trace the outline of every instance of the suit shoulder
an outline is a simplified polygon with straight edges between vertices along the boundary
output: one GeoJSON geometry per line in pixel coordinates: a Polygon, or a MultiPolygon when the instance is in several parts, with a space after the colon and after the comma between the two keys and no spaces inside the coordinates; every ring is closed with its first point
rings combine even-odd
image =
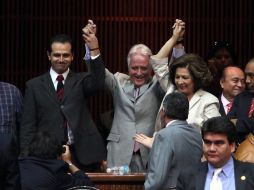
{"type": "Polygon", "coordinates": [[[50,74],[48,73],[44,73],[46,74],[43,74],[28,80],[26,83],[30,85],[31,84],[32,84],[36,83],[40,81],[45,77],[47,77],[45,76],[50,74]]]}
{"type": "Polygon", "coordinates": [[[219,99],[217,97],[210,93],[206,91],[202,90],[199,91],[201,99],[211,103],[219,103],[219,99]]]}

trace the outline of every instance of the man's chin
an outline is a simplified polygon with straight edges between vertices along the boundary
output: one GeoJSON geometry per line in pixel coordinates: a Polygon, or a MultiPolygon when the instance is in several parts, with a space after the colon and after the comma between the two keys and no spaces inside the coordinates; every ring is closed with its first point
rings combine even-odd
{"type": "Polygon", "coordinates": [[[144,80],[143,82],[139,82],[135,81],[134,85],[136,85],[134,86],[138,88],[144,85],[145,84],[144,80]]]}

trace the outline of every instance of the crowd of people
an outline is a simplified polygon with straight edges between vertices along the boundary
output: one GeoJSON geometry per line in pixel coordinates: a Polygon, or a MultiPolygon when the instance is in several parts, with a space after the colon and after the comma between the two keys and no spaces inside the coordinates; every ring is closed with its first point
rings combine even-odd
{"type": "Polygon", "coordinates": [[[151,49],[144,44],[136,44],[131,47],[127,56],[128,73],[112,73],[104,66],[99,44],[96,34],[97,28],[91,19],[82,30],[86,51],[85,59],[88,71],[76,73],[70,69],[74,56],[71,38],[64,34],[53,36],[50,40],[47,52],[48,60],[51,64],[47,73],[27,81],[24,99],[17,87],[0,81],[0,189],[66,189],[80,185],[95,186],[84,172],[103,172],[106,167],[122,166],[127,165],[133,173],[146,173],[145,190],[178,189],[194,189],[217,190],[236,189],[254,189],[254,163],[254,154],[242,145],[247,139],[254,139],[254,58],[249,61],[244,70],[237,66],[236,56],[230,44],[226,42],[215,42],[210,49],[206,59],[191,53],[186,53],[182,42],[186,28],[183,20],[177,19],[172,28],[172,35],[154,56],[151,49]],[[104,89],[112,95],[113,102],[112,123],[105,148],[104,141],[95,124],[88,109],[88,98],[104,89]]]}

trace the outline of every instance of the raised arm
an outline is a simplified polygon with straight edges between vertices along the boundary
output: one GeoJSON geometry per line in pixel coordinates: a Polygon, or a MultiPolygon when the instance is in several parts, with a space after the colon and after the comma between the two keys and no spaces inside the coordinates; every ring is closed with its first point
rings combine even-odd
{"type": "Polygon", "coordinates": [[[151,56],[151,64],[158,80],[159,81],[161,86],[164,91],[171,91],[175,90],[172,84],[169,80],[168,59],[169,55],[172,51],[174,47],[173,55],[174,53],[176,58],[184,54],[184,50],[182,45],[178,44],[178,45],[177,44],[178,41],[183,39],[183,37],[185,29],[185,24],[182,20],[176,19],[176,21],[172,28],[174,28],[172,37],[165,43],[156,55],[151,56]],[[177,54],[178,48],[180,48],[180,53],[178,52],[177,54]],[[181,47],[175,47],[179,45],[181,47]]]}
{"type": "Polygon", "coordinates": [[[165,43],[156,55],[153,55],[154,58],[159,59],[167,58],[168,56],[171,52],[173,48],[177,43],[179,41],[183,39],[183,37],[185,30],[185,24],[182,20],[178,19],[176,19],[175,24],[173,26],[173,34],[171,38],[165,43]]]}

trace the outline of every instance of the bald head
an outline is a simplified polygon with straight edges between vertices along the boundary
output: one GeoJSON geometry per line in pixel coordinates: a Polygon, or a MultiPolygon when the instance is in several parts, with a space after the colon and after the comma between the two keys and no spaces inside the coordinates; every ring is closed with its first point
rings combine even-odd
{"type": "Polygon", "coordinates": [[[245,71],[246,81],[247,88],[250,92],[254,93],[254,58],[252,58],[247,64],[245,68],[245,71]]]}
{"type": "Polygon", "coordinates": [[[222,77],[221,78],[220,83],[222,90],[222,92],[225,98],[229,100],[227,101],[232,101],[236,95],[237,95],[242,92],[245,88],[245,78],[244,73],[239,67],[235,66],[227,66],[223,71],[222,77]]]}

